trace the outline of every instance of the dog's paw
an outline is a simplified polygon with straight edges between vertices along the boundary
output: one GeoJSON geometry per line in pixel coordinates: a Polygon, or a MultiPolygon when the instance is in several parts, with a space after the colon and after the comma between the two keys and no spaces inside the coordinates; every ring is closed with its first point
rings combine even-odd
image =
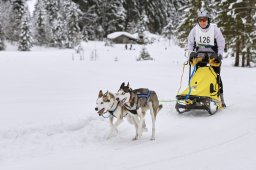
{"type": "Polygon", "coordinates": [[[155,137],[151,137],[150,140],[153,141],[155,140],[155,137]]]}
{"type": "Polygon", "coordinates": [[[139,138],[142,137],[142,131],[140,131],[139,130],[138,135],[139,138]]]}
{"type": "Polygon", "coordinates": [[[136,136],[132,139],[133,141],[138,140],[138,136],[136,136]]]}

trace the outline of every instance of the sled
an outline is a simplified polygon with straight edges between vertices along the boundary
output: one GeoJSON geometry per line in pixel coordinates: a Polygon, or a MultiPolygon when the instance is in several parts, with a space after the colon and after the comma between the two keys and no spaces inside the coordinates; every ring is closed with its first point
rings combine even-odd
{"type": "Polygon", "coordinates": [[[208,57],[209,53],[210,52],[198,52],[198,55],[203,53],[205,55],[204,59],[200,58],[193,59],[193,61],[190,61],[190,70],[188,87],[181,93],[176,96],[177,101],[175,107],[178,113],[183,113],[194,109],[207,111],[210,115],[214,114],[222,108],[222,103],[219,97],[219,88],[218,79],[217,81],[218,76],[217,75],[212,67],[217,65],[213,61],[214,59],[208,57]],[[195,67],[192,72],[191,74],[191,65],[195,67]],[[197,64],[204,65],[197,68],[197,64]]]}

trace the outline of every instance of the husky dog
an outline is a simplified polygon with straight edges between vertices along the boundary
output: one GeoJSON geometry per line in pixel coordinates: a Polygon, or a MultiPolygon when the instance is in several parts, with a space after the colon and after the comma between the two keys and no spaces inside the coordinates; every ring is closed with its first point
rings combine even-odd
{"type": "MultiPolygon", "coordinates": [[[[104,95],[101,89],[98,94],[98,98],[96,102],[97,107],[96,105],[95,109],[99,115],[100,116],[104,116],[102,115],[108,112],[111,116],[109,117],[110,123],[111,128],[109,134],[107,138],[109,139],[113,134],[114,132],[118,132],[117,127],[123,122],[123,118],[126,117],[129,123],[130,123],[135,126],[136,132],[136,134],[134,138],[133,137],[134,140],[138,139],[138,128],[139,120],[137,116],[135,116],[126,109],[120,105],[119,104],[120,102],[116,100],[116,98],[114,94],[110,92],[106,92],[104,95]],[[114,118],[116,118],[116,120],[114,123],[114,118]]],[[[146,130],[146,126],[144,121],[143,126],[144,130],[146,130]]]]}
{"type": "Polygon", "coordinates": [[[159,101],[156,92],[148,89],[146,88],[141,88],[133,90],[129,87],[129,81],[126,87],[124,82],[123,82],[120,87],[116,95],[116,99],[121,102],[119,103],[122,105],[128,110],[133,113],[138,115],[140,119],[138,126],[139,138],[142,134],[142,129],[143,121],[145,121],[145,116],[147,111],[150,110],[152,121],[152,133],[151,140],[155,140],[155,122],[157,114],[162,108],[162,105],[159,104],[159,101]]]}

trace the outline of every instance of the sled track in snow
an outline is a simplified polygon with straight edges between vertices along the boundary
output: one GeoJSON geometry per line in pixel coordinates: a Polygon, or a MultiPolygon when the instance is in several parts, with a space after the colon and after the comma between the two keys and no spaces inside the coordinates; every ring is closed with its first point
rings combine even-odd
{"type": "Polygon", "coordinates": [[[174,156],[170,158],[159,160],[157,160],[153,162],[149,162],[142,164],[127,169],[131,170],[136,169],[140,169],[140,167],[144,167],[143,168],[156,164],[159,164],[161,162],[170,162],[170,161],[179,159],[195,155],[195,154],[199,154],[199,153],[203,152],[220,147],[227,144],[234,142],[247,136],[252,132],[247,131],[247,132],[241,134],[229,139],[223,141],[209,146],[208,147],[204,147],[200,149],[197,149],[197,150],[185,153],[175,156],[174,156]]]}

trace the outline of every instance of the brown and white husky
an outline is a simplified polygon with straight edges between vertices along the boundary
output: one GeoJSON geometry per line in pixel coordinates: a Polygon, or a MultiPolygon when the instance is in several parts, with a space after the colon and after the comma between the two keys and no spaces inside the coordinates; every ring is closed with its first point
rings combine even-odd
{"type": "Polygon", "coordinates": [[[139,118],[139,122],[138,127],[139,127],[138,132],[139,138],[142,134],[142,130],[143,123],[145,120],[145,116],[147,111],[150,110],[152,122],[152,133],[151,140],[155,140],[155,124],[157,113],[162,109],[162,105],[160,103],[159,105],[159,100],[157,95],[155,91],[147,89],[148,88],[141,88],[133,90],[129,87],[129,81],[126,87],[124,82],[123,82],[120,87],[116,95],[116,99],[121,102],[119,103],[122,105],[129,111],[135,113],[133,114],[137,114],[139,118]]]}

